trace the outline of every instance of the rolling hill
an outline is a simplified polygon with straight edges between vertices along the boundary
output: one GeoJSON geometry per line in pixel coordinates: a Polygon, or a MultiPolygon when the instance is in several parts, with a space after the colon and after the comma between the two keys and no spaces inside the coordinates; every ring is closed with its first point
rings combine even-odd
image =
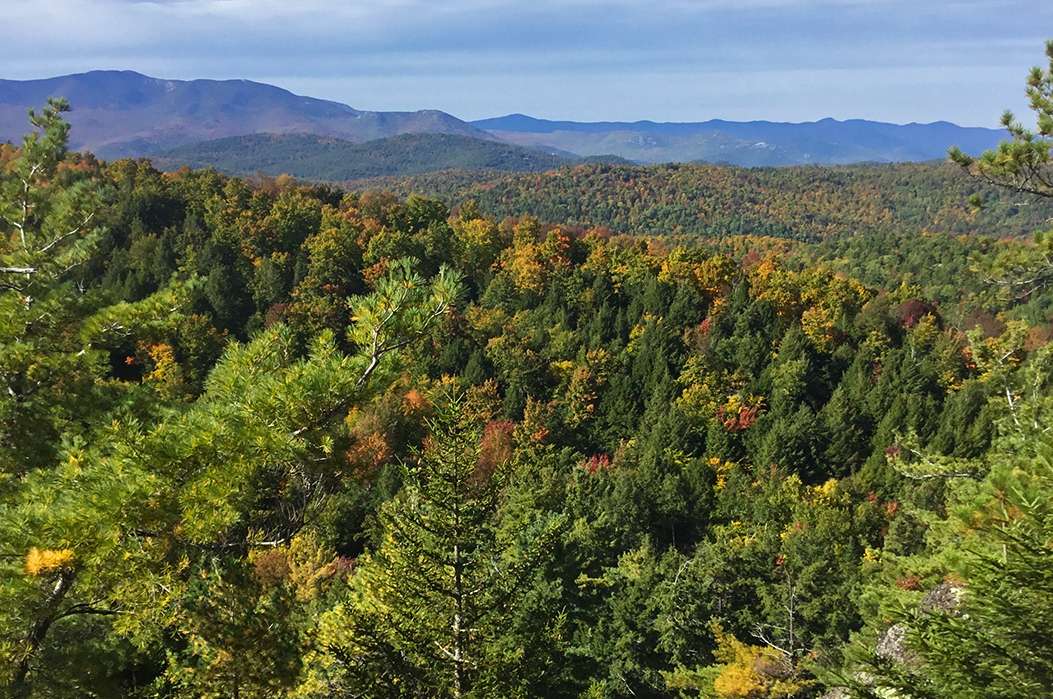
{"type": "Polygon", "coordinates": [[[1046,226],[1053,215],[1053,201],[1024,202],[1013,192],[984,185],[946,162],[836,166],[806,166],[751,169],[710,165],[616,166],[588,163],[542,173],[509,174],[450,171],[398,178],[392,177],[365,179],[348,184],[356,190],[380,189],[402,194],[418,193],[439,197],[452,206],[472,198],[486,212],[499,218],[529,214],[547,223],[606,228],[618,234],[712,236],[756,234],[807,240],[884,232],[931,232],[952,234],[1029,235],[1046,226]],[[985,204],[981,211],[969,207],[968,199],[978,193],[985,204]]]}
{"type": "Polygon", "coordinates": [[[442,111],[388,112],[360,111],[341,103],[301,96],[275,86],[243,80],[164,80],[129,71],[94,71],[85,73],[28,81],[0,80],[0,141],[18,141],[26,128],[26,109],[41,106],[49,97],[60,96],[71,100],[71,147],[89,150],[107,158],[153,154],[189,143],[253,133],[308,133],[360,142],[406,133],[446,133],[488,139],[492,136],[442,111]]]}
{"type": "Polygon", "coordinates": [[[212,167],[231,174],[288,174],[304,179],[338,182],[361,178],[418,174],[450,169],[520,172],[545,171],[575,162],[578,158],[558,153],[453,134],[421,133],[400,135],[361,143],[307,134],[256,134],[232,137],[183,146],[153,157],[154,163],[162,169],[212,167]]]}
{"type": "Polygon", "coordinates": [[[549,121],[518,114],[475,121],[473,125],[505,141],[525,145],[557,148],[584,156],[605,153],[612,153],[634,161],[650,163],[699,161],[747,166],[779,166],[801,164],[843,164],[863,162],[897,162],[922,161],[943,158],[951,145],[958,145],[971,154],[995,146],[1005,135],[999,130],[959,126],[946,122],[901,125],[863,120],[840,121],[832,119],[801,123],[785,123],[765,121],[738,122],[715,120],[694,123],[549,121]]]}

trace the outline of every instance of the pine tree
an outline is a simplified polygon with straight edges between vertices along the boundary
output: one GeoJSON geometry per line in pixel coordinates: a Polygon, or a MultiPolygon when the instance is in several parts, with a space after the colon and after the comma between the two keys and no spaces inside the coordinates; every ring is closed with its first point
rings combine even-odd
{"type": "MultiPolygon", "coordinates": [[[[1045,53],[1049,61],[1048,69],[1033,67],[1027,78],[1027,95],[1036,119],[1037,131],[1030,130],[1008,110],[1002,115],[1002,124],[1008,131],[1011,139],[975,158],[954,147],[949,152],[949,158],[979,180],[1001,187],[1043,198],[1053,198],[1053,79],[1053,39],[1046,43],[1045,53]]],[[[1004,250],[994,264],[992,277],[1018,298],[1023,299],[1053,283],[1053,266],[1049,262],[1053,244],[1053,234],[1041,230],[1036,236],[1034,250],[1004,250]]],[[[981,209],[985,203],[978,193],[970,198],[973,205],[981,209]]]]}
{"type": "Polygon", "coordinates": [[[1053,197],[1053,164],[1050,159],[1053,135],[1053,40],[1046,42],[1046,53],[1050,66],[1044,71],[1039,67],[1033,67],[1027,79],[1027,93],[1031,109],[1035,112],[1038,132],[1033,132],[1016,120],[1012,112],[1007,110],[1002,117],[1002,124],[1009,132],[1011,140],[1000,144],[997,149],[987,151],[976,159],[955,148],[950,149],[950,159],[978,178],[992,184],[1043,197],[1053,197]]]}
{"type": "Polygon", "coordinates": [[[0,268],[0,288],[15,292],[29,305],[50,286],[65,278],[85,261],[98,234],[94,226],[99,203],[97,185],[88,178],[71,178],[58,171],[67,157],[69,126],[60,116],[70,108],[65,100],[51,99],[42,112],[29,111],[29,121],[36,130],[24,137],[18,157],[0,183],[0,268]]]}
{"type": "MultiPolygon", "coordinates": [[[[873,698],[895,696],[907,699],[1002,699],[1049,695],[1053,688],[1053,647],[1048,632],[1053,620],[1053,511],[1048,494],[1053,487],[1053,443],[1046,429],[1053,404],[1049,393],[1052,355],[1048,346],[1037,351],[1018,372],[1010,372],[984,360],[1005,357],[1004,352],[977,353],[983,380],[1004,384],[1007,393],[991,402],[1002,401],[1000,431],[990,451],[978,459],[963,459],[924,453],[908,440],[901,456],[893,459],[897,472],[914,486],[936,482],[947,495],[930,510],[915,508],[928,527],[926,550],[911,557],[889,556],[886,574],[895,576],[895,587],[878,583],[865,598],[875,598],[866,630],[855,640],[848,654],[850,661],[839,677],[857,696],[873,698]]],[[[992,338],[990,344],[999,346],[1002,338],[992,338]]]]}
{"type": "Polygon", "coordinates": [[[504,672],[507,660],[489,643],[503,631],[502,623],[514,605],[524,575],[550,545],[559,525],[559,520],[542,521],[530,531],[532,541],[521,549],[498,540],[495,527],[505,475],[500,466],[491,472],[480,454],[480,426],[467,417],[462,398],[448,397],[428,422],[431,434],[412,465],[407,467],[405,489],[393,500],[383,506],[378,516],[382,537],[374,553],[361,558],[349,598],[323,618],[320,639],[329,656],[316,662],[316,669],[328,669],[324,682],[316,676],[307,685],[335,692],[335,696],[356,696],[367,687],[373,696],[493,696],[504,693],[517,679],[504,672]]]}
{"type": "Polygon", "coordinates": [[[77,337],[78,322],[91,311],[86,295],[74,283],[77,272],[89,256],[98,238],[97,214],[102,205],[101,187],[91,168],[61,168],[77,157],[67,152],[69,126],[60,116],[69,109],[67,102],[53,99],[41,113],[30,112],[30,124],[36,129],[25,137],[16,157],[0,177],[0,473],[21,473],[50,461],[62,431],[82,425],[90,402],[95,398],[95,379],[102,371],[102,357],[77,337]]]}
{"type": "MultiPolygon", "coordinates": [[[[874,697],[897,696],[906,699],[1003,699],[1048,696],[1053,689],[1053,646],[1048,635],[1053,621],[1053,519],[1048,494],[1053,486],[1053,443],[1043,436],[1038,444],[1020,450],[1039,452],[1034,456],[1008,459],[994,468],[986,480],[980,501],[958,513],[961,536],[946,552],[931,552],[926,556],[950,557],[948,574],[921,597],[910,597],[889,613],[896,624],[882,624],[879,633],[862,636],[868,647],[853,654],[858,666],[844,678],[857,696],[874,697]]],[[[941,559],[922,559],[919,563],[930,566],[941,559]]]]}
{"type": "MultiPolygon", "coordinates": [[[[316,516],[342,482],[335,442],[348,409],[388,377],[389,356],[419,339],[442,318],[460,293],[456,276],[444,271],[428,284],[403,260],[378,282],[373,293],[350,301],[357,323],[347,333],[358,351],[348,356],[339,350],[331,332],[314,339],[305,358],[300,356],[293,331],[277,323],[246,344],[233,343],[208,378],[203,395],[193,405],[172,406],[154,423],[117,412],[106,429],[97,428],[89,445],[78,439],[62,446],[63,461],[50,470],[38,469],[20,482],[0,512],[0,684],[19,697],[32,695],[36,686],[51,688],[54,663],[64,669],[104,635],[110,620],[120,620],[121,635],[145,646],[156,642],[160,633],[188,640],[212,628],[216,637],[202,639],[197,649],[226,658],[222,638],[236,638],[236,630],[213,619],[195,619],[188,629],[172,616],[188,602],[187,570],[197,566],[223,584],[215,569],[238,566],[238,555],[250,548],[285,545],[316,516]],[[76,629],[62,646],[53,638],[66,629],[76,629]]],[[[140,323],[152,313],[173,308],[174,293],[105,309],[83,322],[87,337],[140,323]]],[[[168,678],[190,686],[204,678],[168,678]]],[[[218,609],[204,604],[202,614],[218,609]]]]}

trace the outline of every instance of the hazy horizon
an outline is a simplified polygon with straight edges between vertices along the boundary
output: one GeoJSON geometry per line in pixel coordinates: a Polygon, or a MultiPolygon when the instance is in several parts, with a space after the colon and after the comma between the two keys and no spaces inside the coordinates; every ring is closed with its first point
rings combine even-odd
{"type": "Polygon", "coordinates": [[[1028,116],[1023,87],[1027,69],[1042,62],[1041,46],[1053,21],[1053,7],[1014,0],[961,0],[950,2],[907,2],[903,0],[739,0],[669,1],[642,8],[626,0],[610,2],[540,0],[527,6],[507,0],[461,0],[439,6],[415,0],[382,0],[365,6],[335,7],[313,0],[290,5],[276,0],[103,0],[89,3],[82,0],[11,1],[6,9],[11,30],[0,51],[8,79],[34,79],[101,69],[131,70],[166,79],[247,79],[279,86],[298,94],[341,102],[366,111],[440,109],[468,121],[516,113],[553,120],[692,122],[706,120],[804,122],[830,117],[900,123],[946,121],[965,126],[996,127],[1003,108],[1028,116]]]}
{"type": "MultiPolygon", "coordinates": [[[[801,120],[782,120],[759,117],[752,119],[729,119],[719,116],[713,116],[690,121],[655,118],[621,119],[577,119],[570,117],[550,116],[546,117],[522,112],[510,112],[470,118],[455,113],[447,112],[469,123],[473,123],[509,117],[524,117],[553,122],[571,122],[585,124],[621,123],[628,124],[650,123],[657,124],[679,124],[702,123],[712,121],[722,121],[734,123],[763,122],[791,124],[810,124],[828,120],[840,122],[863,121],[901,125],[947,123],[965,128],[986,128],[1002,130],[1001,124],[990,126],[964,124],[946,119],[936,119],[932,121],[888,121],[861,116],[832,117],[827,116],[801,120]]],[[[230,82],[245,81],[268,85],[284,89],[298,97],[313,98],[340,103],[362,111],[370,111],[344,101],[295,91],[280,85],[260,80],[252,80],[245,78],[187,78],[148,74],[131,68],[109,68],[105,69],[92,69],[64,74],[25,78],[4,78],[0,75],[0,80],[9,80],[29,82],[102,72],[127,72],[136,73],[148,78],[166,81],[191,82],[197,80],[207,80],[219,82],[230,82]]],[[[399,111],[419,111],[413,109],[399,111]]]]}

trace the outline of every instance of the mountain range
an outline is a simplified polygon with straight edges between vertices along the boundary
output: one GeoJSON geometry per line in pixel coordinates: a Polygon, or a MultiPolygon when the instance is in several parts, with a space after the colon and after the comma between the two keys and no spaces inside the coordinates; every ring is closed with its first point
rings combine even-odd
{"type": "Polygon", "coordinates": [[[129,71],[94,71],[46,79],[24,81],[0,80],[0,140],[17,140],[26,129],[26,109],[41,106],[48,97],[61,96],[70,100],[71,145],[109,158],[148,155],[189,143],[255,133],[307,133],[358,142],[407,133],[444,133],[492,139],[488,134],[442,111],[389,112],[363,111],[335,102],[296,95],[282,88],[245,80],[164,80],[129,71]]]}
{"type": "Polygon", "coordinates": [[[901,125],[855,119],[844,121],[829,119],[804,123],[708,121],[691,123],[550,121],[519,114],[468,122],[438,110],[402,112],[363,111],[341,103],[301,96],[275,86],[244,80],[164,80],[129,71],[94,71],[39,80],[0,80],[0,141],[17,141],[26,128],[26,109],[42,105],[48,97],[61,96],[70,99],[71,144],[104,157],[157,156],[160,162],[218,166],[246,173],[245,166],[265,171],[291,171],[298,161],[316,160],[343,164],[343,170],[329,173],[352,177],[434,171],[464,160],[471,167],[490,167],[481,163],[497,161],[500,169],[537,169],[548,159],[573,161],[591,156],[617,157],[640,163],[703,161],[748,166],[916,161],[942,158],[951,144],[973,153],[994,146],[1005,136],[1001,131],[942,122],[901,125]],[[403,140],[364,150],[347,146],[408,134],[442,134],[461,138],[403,140]],[[410,169],[400,169],[390,155],[411,150],[415,143],[420,151],[404,159],[410,169]],[[247,158],[235,152],[242,146],[257,150],[257,157],[247,158]],[[269,136],[241,141],[227,139],[265,134],[269,136]],[[261,154],[260,148],[278,147],[273,154],[261,154]],[[365,158],[361,163],[348,162],[347,158],[365,158]],[[507,150],[515,145],[528,150],[507,150]]]}
{"type": "Polygon", "coordinates": [[[1003,132],[991,129],[959,126],[945,121],[925,124],[913,123],[902,125],[857,119],[843,121],[827,118],[815,122],[785,123],[766,121],[737,122],[718,120],[691,123],[551,121],[516,114],[472,122],[474,126],[502,140],[521,145],[557,148],[584,155],[613,153],[641,163],[692,162],[728,163],[743,166],[775,166],[805,164],[845,164],[861,162],[910,162],[943,158],[951,145],[957,145],[967,152],[978,152],[995,146],[1004,136],[1003,132]]]}

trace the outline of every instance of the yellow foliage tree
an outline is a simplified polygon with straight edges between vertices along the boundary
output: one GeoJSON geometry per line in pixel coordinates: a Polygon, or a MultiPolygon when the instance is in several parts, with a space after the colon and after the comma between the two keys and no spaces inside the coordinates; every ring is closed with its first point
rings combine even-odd
{"type": "Polygon", "coordinates": [[[792,699],[801,695],[815,682],[799,677],[792,662],[785,654],[774,648],[743,643],[722,628],[719,623],[713,622],[711,626],[717,645],[714,654],[716,663],[707,667],[694,669],[680,668],[666,675],[667,686],[671,689],[678,690],[681,696],[702,697],[709,699],[792,699]]]}
{"type": "Polygon", "coordinates": [[[39,577],[61,571],[73,569],[74,553],[71,549],[41,549],[33,546],[27,553],[25,564],[25,570],[30,576],[39,577]]]}

